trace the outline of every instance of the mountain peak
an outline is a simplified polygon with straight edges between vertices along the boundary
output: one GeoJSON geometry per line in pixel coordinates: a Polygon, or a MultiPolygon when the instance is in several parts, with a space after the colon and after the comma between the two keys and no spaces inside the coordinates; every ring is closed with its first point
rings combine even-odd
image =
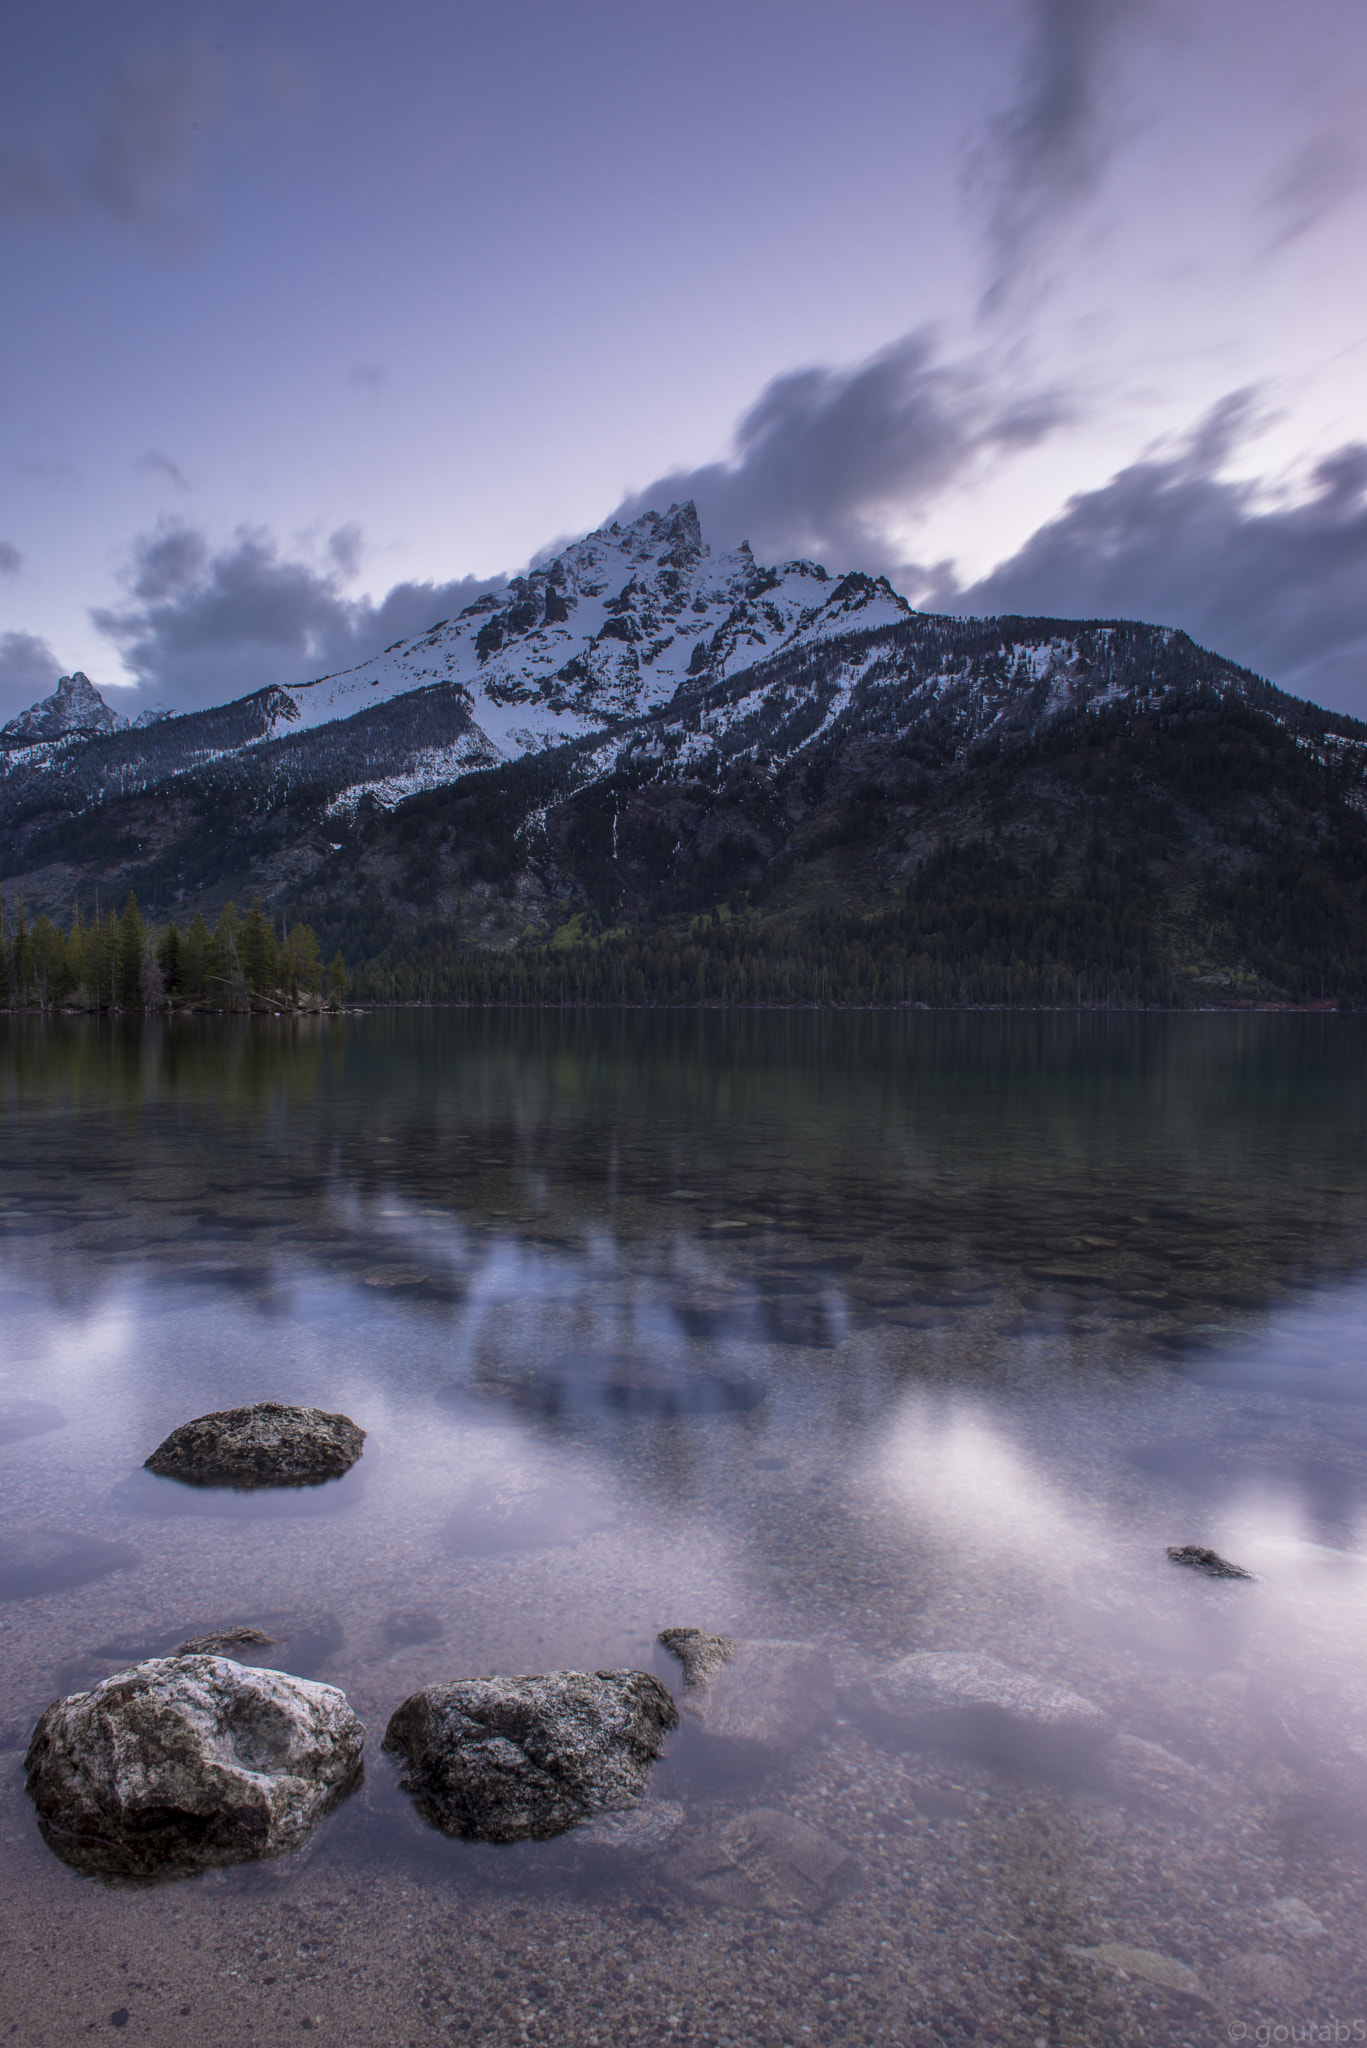
{"type": "Polygon", "coordinates": [[[11,747],[53,740],[77,734],[91,735],[112,732],[127,722],[110,707],[84,673],[78,671],[59,679],[55,691],[0,728],[0,745],[11,747]]]}

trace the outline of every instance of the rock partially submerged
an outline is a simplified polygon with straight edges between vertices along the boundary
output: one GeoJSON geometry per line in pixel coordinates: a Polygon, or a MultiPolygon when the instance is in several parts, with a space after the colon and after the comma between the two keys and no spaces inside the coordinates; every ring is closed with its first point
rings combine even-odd
{"type": "Polygon", "coordinates": [[[674,1700],[651,1674],[623,1669],[588,1673],[564,1671],[535,1676],[477,1678],[432,1685],[408,1697],[390,1719],[382,1747],[402,1762],[401,1784],[429,1825],[459,1839],[505,1844],[527,1839],[546,1840],[602,1815],[636,1807],[667,1732],[679,1724],[674,1700]]]}
{"type": "Polygon", "coordinates": [[[207,1414],[176,1428],[144,1462],[147,1470],[196,1485],[247,1488],[310,1485],[341,1477],[360,1457],[366,1433],[344,1414],[269,1402],[207,1414]]]}
{"type": "Polygon", "coordinates": [[[693,1628],[662,1629],[657,1640],[681,1663],[685,1680],[680,1709],[708,1740],[739,1752],[785,1754],[809,1738],[834,1712],[837,1697],[829,1655],[816,1644],[798,1641],[729,1638],[693,1628]]]}
{"type": "Polygon", "coordinates": [[[1169,1561],[1212,1578],[1231,1580],[1253,1580],[1253,1574],[1225,1559],[1209,1548],[1190,1544],[1179,1546],[1168,1546],[1165,1553],[1169,1561]]]}
{"type": "Polygon", "coordinates": [[[1063,1754],[1100,1746],[1115,1732],[1110,1716],[1092,1702],[1065,1687],[1041,1680],[991,1657],[975,1653],[922,1651],[910,1654],[870,1681],[867,1695],[877,1718],[911,1743],[947,1743],[1063,1754]]]}
{"type": "Polygon", "coordinates": [[[91,1690],[53,1702],[37,1723],[24,1763],[43,1836],[57,1855],[77,1869],[107,1878],[151,1882],[298,1850],[321,1819],[348,1793],[359,1775],[365,1731],[340,1690],[271,1671],[247,1668],[224,1656],[191,1654],[152,1659],[115,1674],[91,1690]]]}
{"type": "Polygon", "coordinates": [[[688,1846],[664,1872],[671,1886],[696,1902],[745,1911],[815,1914],[829,1907],[856,1886],[862,1873],[854,1856],[807,1824],[775,1809],[762,1807],[737,1816],[714,1833],[688,1846]]]}

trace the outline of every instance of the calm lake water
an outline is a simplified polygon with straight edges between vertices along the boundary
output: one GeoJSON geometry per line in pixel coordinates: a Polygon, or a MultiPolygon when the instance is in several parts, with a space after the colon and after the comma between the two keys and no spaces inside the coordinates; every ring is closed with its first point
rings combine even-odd
{"type": "Polygon", "coordinates": [[[1367,2036],[1367,1027],[1357,1018],[400,1014],[322,1020],[0,1023],[0,1703],[4,2037],[58,2048],[112,2028],[129,2042],[546,2043],[1193,2043],[1367,2036]],[[495,1851],[453,1843],[417,1824],[378,1745],[394,1706],[438,1678],[638,1665],[678,1684],[656,1632],[673,1625],[822,1644],[840,1681],[837,1711],[793,1753],[724,1774],[676,1743],[655,1774],[683,1823],[655,1857],[594,1860],[566,1841],[495,1851]],[[301,1860],[134,1891],[77,1876],[43,1846],[22,1784],[22,1749],[43,1706],[190,1635],[238,1622],[266,1628],[278,1667],[341,1686],[367,1726],[367,1780],[301,1860]],[[919,1649],[981,1652],[1098,1703],[1121,1731],[1098,1755],[1048,1757],[907,1742],[868,1714],[868,1684],[919,1649]],[[170,1429],[204,1411],[266,1398],[344,1409],[369,1432],[363,1459],[342,1482],[296,1494],[199,1493],[140,1470],[170,1429]],[[851,1887],[815,1905],[780,1867],[760,1907],[700,1878],[731,1820],[761,1807],[803,1822],[857,1861],[851,1887]],[[1216,1584],[1168,1563],[1166,1545],[1209,1544],[1257,1577],[1216,1584]]]}

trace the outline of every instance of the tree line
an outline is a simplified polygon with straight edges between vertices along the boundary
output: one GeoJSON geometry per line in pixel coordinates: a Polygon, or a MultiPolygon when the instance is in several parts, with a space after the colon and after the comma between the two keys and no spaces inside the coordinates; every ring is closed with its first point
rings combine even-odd
{"type": "Polygon", "coordinates": [[[277,934],[258,900],[243,914],[230,901],[212,928],[199,910],[182,931],[173,919],[160,925],[145,919],[131,890],[121,915],[112,909],[84,920],[78,906],[65,932],[44,913],[29,924],[20,898],[8,919],[0,902],[0,1009],[153,1010],[198,1008],[241,1011],[338,1006],[347,997],[347,971],[339,952],[325,968],[316,932],[303,922],[277,934]]]}

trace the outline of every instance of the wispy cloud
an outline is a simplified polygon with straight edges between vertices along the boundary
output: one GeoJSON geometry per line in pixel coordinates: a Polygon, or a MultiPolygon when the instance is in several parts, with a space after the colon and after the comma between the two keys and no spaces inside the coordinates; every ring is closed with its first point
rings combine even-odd
{"type": "Polygon", "coordinates": [[[135,540],[124,572],[125,604],[92,611],[95,625],[120,648],[125,667],[154,695],[181,706],[221,702],[274,683],[294,683],[357,663],[386,645],[457,612],[499,581],[464,577],[448,583],[405,582],[393,586],[379,602],[346,594],[366,552],[363,535],[356,525],[339,526],[327,539],[319,559],[286,556],[267,529],[241,528],[227,546],[215,548],[203,530],[181,522],[166,522],[135,540]]]}
{"type": "Polygon", "coordinates": [[[695,499],[706,533],[725,545],[749,539],[763,560],[806,554],[848,565],[882,566],[888,559],[890,529],[991,459],[1029,446],[1053,431],[1067,411],[1059,396],[1046,392],[1005,393],[994,387],[983,366],[940,361],[929,332],[911,334],[849,369],[813,368],[786,373],[770,383],[736,426],[732,456],[722,462],[670,473],[628,497],[615,514],[619,519],[684,498],[695,499]]]}
{"type": "Polygon", "coordinates": [[[1271,228],[1269,250],[1278,250],[1308,234],[1367,185],[1367,157],[1357,140],[1339,129],[1320,132],[1306,139],[1281,165],[1261,194],[1261,208],[1271,228]]]}
{"type": "Polygon", "coordinates": [[[1026,22],[1019,69],[1011,97],[970,157],[969,190],[982,209],[987,275],[981,310],[998,313],[1036,271],[1042,255],[1061,224],[1097,192],[1114,149],[1119,126],[1114,102],[1124,38],[1149,14],[1148,0],[1031,0],[1018,10],[1026,22]]]}
{"type": "Polygon", "coordinates": [[[140,473],[163,476],[180,490],[188,492],[191,486],[183,471],[170,457],[158,450],[149,450],[140,457],[136,466],[140,473]]]}
{"type": "Polygon", "coordinates": [[[965,588],[946,575],[926,579],[917,595],[941,608],[974,613],[1024,612],[1069,617],[1132,617],[1175,625],[1295,692],[1367,717],[1367,444],[1347,442],[1316,462],[1299,493],[1274,492],[1266,481],[1231,478],[1223,472],[1258,421],[1254,394],[1239,391],[1220,401],[1180,446],[1127,465],[1097,489],[1077,494],[991,574],[965,588]]]}
{"type": "Polygon", "coordinates": [[[0,574],[11,575],[19,574],[24,558],[20,550],[10,542],[0,542],[0,574]]]}
{"type": "Polygon", "coordinates": [[[94,216],[149,233],[166,246],[182,248],[193,235],[193,226],[180,209],[194,166],[199,131],[208,113],[211,100],[209,66],[197,47],[128,59],[108,77],[94,105],[85,110],[77,139],[64,148],[47,137],[26,142],[13,137],[0,147],[0,222],[41,224],[94,216]]]}

